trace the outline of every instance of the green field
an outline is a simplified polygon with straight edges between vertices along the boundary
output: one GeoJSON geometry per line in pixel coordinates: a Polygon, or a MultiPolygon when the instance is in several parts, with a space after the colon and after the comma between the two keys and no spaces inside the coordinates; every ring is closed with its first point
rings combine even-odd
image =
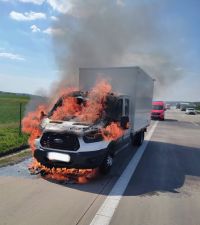
{"type": "Polygon", "coordinates": [[[25,134],[19,135],[19,131],[20,111],[20,102],[22,105],[22,117],[23,117],[25,109],[25,107],[30,98],[27,96],[12,94],[4,93],[0,93],[0,152],[5,152],[12,148],[18,147],[27,143],[28,136],[25,134]]]}

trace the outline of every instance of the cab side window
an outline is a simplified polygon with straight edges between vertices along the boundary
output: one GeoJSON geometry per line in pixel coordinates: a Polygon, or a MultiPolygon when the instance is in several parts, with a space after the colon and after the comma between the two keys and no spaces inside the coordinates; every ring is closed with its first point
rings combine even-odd
{"type": "Polygon", "coordinates": [[[122,116],[123,108],[123,99],[119,99],[117,103],[116,114],[117,112],[117,117],[119,120],[122,116]]]}
{"type": "Polygon", "coordinates": [[[129,99],[125,99],[125,116],[129,116],[129,99]]]}

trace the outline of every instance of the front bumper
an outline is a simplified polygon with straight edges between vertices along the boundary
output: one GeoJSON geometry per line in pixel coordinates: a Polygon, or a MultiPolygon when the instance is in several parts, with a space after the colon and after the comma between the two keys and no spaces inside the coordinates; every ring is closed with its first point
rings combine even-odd
{"type": "Polygon", "coordinates": [[[102,149],[97,151],[83,152],[68,152],[49,150],[44,149],[40,148],[41,149],[36,149],[34,152],[34,156],[38,162],[39,162],[43,165],[49,168],[67,168],[86,169],[95,168],[99,166],[101,164],[107,153],[107,149],[102,149]],[[70,162],[54,161],[48,159],[47,156],[48,152],[56,152],[69,155],[71,159],[70,162]]]}
{"type": "Polygon", "coordinates": [[[164,115],[162,114],[158,115],[151,115],[151,119],[159,119],[163,120],[164,119],[164,115]]]}

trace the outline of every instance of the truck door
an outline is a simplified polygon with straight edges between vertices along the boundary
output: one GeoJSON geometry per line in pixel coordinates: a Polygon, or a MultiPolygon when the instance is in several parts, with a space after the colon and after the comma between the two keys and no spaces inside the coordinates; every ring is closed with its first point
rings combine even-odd
{"type": "MultiPolygon", "coordinates": [[[[124,100],[124,108],[123,112],[124,110],[124,115],[123,116],[129,117],[129,124],[131,122],[130,119],[130,99],[127,97],[126,97],[122,100],[124,100]]],[[[130,134],[130,129],[128,128],[124,130],[123,140],[124,140],[128,138],[129,138],[130,134]]]]}

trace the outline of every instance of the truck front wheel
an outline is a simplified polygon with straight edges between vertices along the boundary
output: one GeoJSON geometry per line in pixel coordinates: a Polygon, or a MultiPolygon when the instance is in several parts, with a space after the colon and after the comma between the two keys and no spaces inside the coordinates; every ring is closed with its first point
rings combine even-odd
{"type": "Polygon", "coordinates": [[[100,172],[103,174],[108,174],[111,168],[113,163],[113,159],[111,155],[108,154],[108,156],[107,154],[99,168],[100,172]]]}

